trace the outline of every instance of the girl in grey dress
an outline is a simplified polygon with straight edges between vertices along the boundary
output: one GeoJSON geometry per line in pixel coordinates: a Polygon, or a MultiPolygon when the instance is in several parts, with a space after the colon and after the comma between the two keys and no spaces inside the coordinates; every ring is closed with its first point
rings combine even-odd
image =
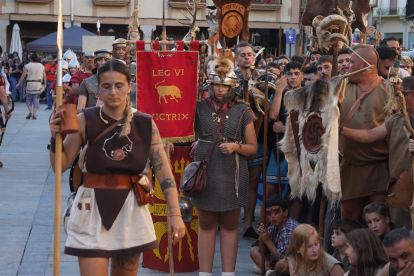
{"type": "Polygon", "coordinates": [[[248,105],[236,99],[237,80],[233,70],[233,63],[227,59],[213,60],[210,68],[212,72],[209,77],[210,91],[210,96],[197,105],[195,124],[199,140],[195,144],[196,148],[194,161],[204,161],[217,128],[220,124],[220,118],[223,111],[229,106],[230,110],[224,118],[221,131],[212,153],[207,169],[207,183],[205,191],[201,194],[193,197],[194,203],[197,208],[199,217],[199,227],[198,248],[203,248],[199,252],[200,276],[211,276],[215,249],[215,242],[217,225],[220,225],[220,247],[222,259],[222,275],[230,276],[234,275],[238,243],[238,223],[241,207],[247,204],[248,180],[248,171],[246,157],[256,153],[257,145],[253,122],[253,115],[248,105]]]}

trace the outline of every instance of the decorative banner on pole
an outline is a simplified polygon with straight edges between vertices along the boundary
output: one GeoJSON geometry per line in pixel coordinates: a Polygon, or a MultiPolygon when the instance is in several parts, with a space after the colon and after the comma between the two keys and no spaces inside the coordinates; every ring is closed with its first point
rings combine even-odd
{"type": "Polygon", "coordinates": [[[287,29],[286,32],[286,43],[291,44],[295,44],[296,42],[296,29],[287,29]]]}
{"type": "MultiPolygon", "coordinates": [[[[183,51],[185,44],[181,41],[176,43],[176,47],[179,51],[144,51],[144,41],[137,41],[137,108],[142,112],[152,115],[154,121],[157,125],[163,142],[187,142],[195,140],[194,121],[197,97],[197,81],[198,53],[199,41],[191,41],[190,51],[183,51]]],[[[151,46],[152,49],[159,49],[159,41],[154,41],[151,46]]]]}
{"type": "MultiPolygon", "coordinates": [[[[184,237],[178,244],[173,247],[173,259],[175,272],[191,272],[199,270],[198,251],[198,215],[195,207],[193,206],[190,198],[184,197],[180,194],[179,196],[180,206],[185,207],[182,211],[183,219],[186,228],[184,237]]],[[[167,213],[167,207],[164,196],[159,183],[155,183],[153,203],[148,205],[152,218],[159,247],[153,250],[143,252],[143,265],[147,268],[165,272],[169,272],[168,254],[167,213]]],[[[177,185],[178,187],[183,177],[184,168],[193,161],[189,156],[192,147],[175,147],[174,154],[170,160],[170,165],[177,185]]]]}

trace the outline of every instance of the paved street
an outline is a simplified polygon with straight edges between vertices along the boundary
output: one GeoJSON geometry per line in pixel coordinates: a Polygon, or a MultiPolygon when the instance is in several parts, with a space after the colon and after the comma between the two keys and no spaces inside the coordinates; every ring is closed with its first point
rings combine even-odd
{"type": "MultiPolygon", "coordinates": [[[[48,119],[50,115],[50,110],[44,110],[46,105],[41,105],[37,115],[37,120],[25,119],[28,113],[25,103],[16,103],[16,107],[11,120],[9,122],[0,151],[0,160],[4,165],[0,172],[0,276],[30,275],[35,276],[52,275],[53,263],[53,225],[54,203],[54,174],[49,163],[49,153],[46,148],[50,135],[48,124],[48,119]]],[[[252,275],[253,263],[249,256],[250,246],[252,242],[244,239],[240,235],[236,274],[252,275]]],[[[76,257],[65,255],[61,252],[60,275],[80,275],[76,257]]],[[[69,171],[63,174],[62,193],[62,214],[69,194],[69,171]]],[[[217,244],[213,271],[214,275],[220,275],[221,269],[219,240],[217,244]]],[[[168,274],[140,267],[139,275],[151,275],[155,276],[168,274]]],[[[62,251],[66,240],[66,236],[62,226],[61,244],[62,251]]],[[[193,273],[184,275],[198,275],[198,271],[193,273]]],[[[255,214],[258,215],[258,208],[255,214]]]]}

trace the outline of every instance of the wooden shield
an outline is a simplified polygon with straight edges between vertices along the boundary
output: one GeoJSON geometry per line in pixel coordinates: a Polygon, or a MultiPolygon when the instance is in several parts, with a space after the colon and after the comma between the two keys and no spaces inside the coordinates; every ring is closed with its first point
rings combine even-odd
{"type": "Polygon", "coordinates": [[[241,15],[239,13],[235,12],[228,12],[224,17],[222,21],[222,31],[225,36],[229,38],[231,38],[235,37],[240,34],[243,28],[243,19],[241,15]]]}
{"type": "Polygon", "coordinates": [[[303,127],[302,134],[302,138],[303,144],[305,148],[309,153],[314,154],[319,152],[322,146],[322,136],[324,135],[325,131],[324,127],[322,123],[322,120],[318,115],[314,114],[310,116],[309,116],[306,123],[303,127]]]}

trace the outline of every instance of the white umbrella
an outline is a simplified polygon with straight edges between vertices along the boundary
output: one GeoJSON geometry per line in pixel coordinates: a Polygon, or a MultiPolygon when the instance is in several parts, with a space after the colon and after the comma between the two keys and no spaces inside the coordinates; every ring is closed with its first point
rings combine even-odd
{"type": "Polygon", "coordinates": [[[9,53],[17,52],[21,60],[22,56],[22,46],[20,36],[20,29],[18,25],[19,24],[14,24],[13,29],[12,37],[11,42],[9,53]]]}

